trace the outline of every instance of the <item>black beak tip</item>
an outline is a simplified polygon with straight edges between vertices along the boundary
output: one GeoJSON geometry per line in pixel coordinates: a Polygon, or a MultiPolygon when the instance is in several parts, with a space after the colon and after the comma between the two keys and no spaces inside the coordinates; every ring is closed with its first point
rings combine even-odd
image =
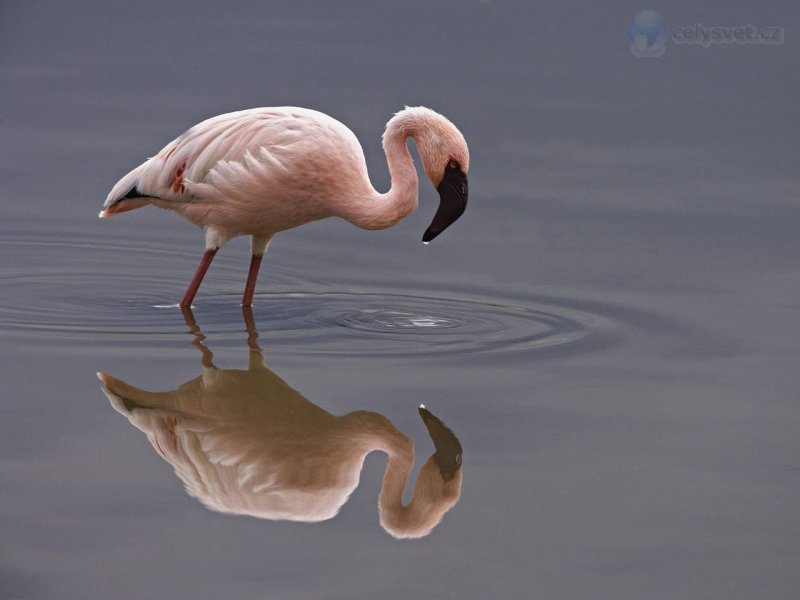
{"type": "Polygon", "coordinates": [[[422,238],[422,242],[426,244],[427,244],[440,234],[440,232],[435,232],[430,228],[428,228],[425,232],[422,238]]]}
{"type": "Polygon", "coordinates": [[[435,450],[433,457],[444,479],[448,481],[454,477],[456,472],[461,468],[462,456],[462,447],[456,435],[437,417],[430,412],[424,405],[420,405],[418,410],[434,444],[435,450]]]}
{"type": "Polygon", "coordinates": [[[458,169],[448,166],[442,180],[437,188],[440,198],[439,206],[430,225],[423,235],[423,242],[427,244],[460,218],[466,209],[468,197],[467,175],[458,169]]]}

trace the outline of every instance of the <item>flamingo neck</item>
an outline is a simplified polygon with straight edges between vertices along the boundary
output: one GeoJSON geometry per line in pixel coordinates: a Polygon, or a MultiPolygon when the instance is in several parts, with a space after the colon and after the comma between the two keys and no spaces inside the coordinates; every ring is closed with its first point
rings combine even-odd
{"type": "Polygon", "coordinates": [[[388,122],[383,138],[383,146],[391,179],[391,189],[385,193],[374,192],[373,197],[367,202],[359,202],[357,206],[353,206],[347,218],[350,222],[364,229],[384,229],[394,225],[416,209],[418,202],[418,177],[414,162],[408,148],[408,139],[414,137],[416,131],[401,119],[402,113],[388,122]]]}
{"type": "Polygon", "coordinates": [[[413,444],[410,443],[386,448],[388,460],[379,497],[379,508],[382,519],[387,515],[399,515],[407,510],[403,505],[403,498],[414,463],[414,453],[413,444]]]}
{"type": "Polygon", "coordinates": [[[415,137],[416,131],[404,126],[402,119],[395,118],[390,121],[383,139],[383,144],[391,179],[391,189],[384,195],[388,197],[388,203],[397,207],[402,214],[401,219],[417,208],[418,200],[418,177],[416,168],[408,148],[408,139],[415,137]]]}

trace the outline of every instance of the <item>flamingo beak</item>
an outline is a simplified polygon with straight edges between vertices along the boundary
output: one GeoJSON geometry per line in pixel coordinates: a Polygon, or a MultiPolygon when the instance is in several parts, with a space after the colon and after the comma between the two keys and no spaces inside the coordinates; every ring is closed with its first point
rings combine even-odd
{"type": "Polygon", "coordinates": [[[462,448],[457,436],[422,404],[419,408],[419,412],[434,444],[435,451],[433,458],[441,474],[445,481],[451,481],[462,465],[462,448]]]}
{"type": "Polygon", "coordinates": [[[423,235],[422,242],[428,243],[459,218],[465,212],[468,196],[468,182],[466,174],[459,169],[448,166],[445,170],[444,176],[437,189],[440,196],[440,205],[430,225],[423,235]]]}

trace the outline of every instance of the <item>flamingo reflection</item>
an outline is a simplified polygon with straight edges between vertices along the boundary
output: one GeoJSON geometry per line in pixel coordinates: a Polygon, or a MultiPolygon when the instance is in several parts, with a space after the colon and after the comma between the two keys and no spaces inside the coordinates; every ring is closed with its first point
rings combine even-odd
{"type": "Polygon", "coordinates": [[[428,535],[461,496],[461,446],[454,433],[422,405],[418,411],[434,443],[435,452],[421,467],[410,503],[404,506],[403,497],[414,462],[414,443],[382,415],[363,410],[336,417],[309,401],[266,367],[250,309],[243,308],[248,335],[249,359],[248,369],[218,369],[189,308],[183,312],[193,338],[193,345],[201,351],[203,374],[168,392],[147,392],[101,372],[103,391],[115,409],[146,435],[156,451],[173,466],[188,493],[212,510],[267,519],[318,522],[334,517],[357,486],[366,455],[375,450],[387,453],[388,459],[379,498],[380,525],[395,538],[416,538],[428,535]]]}

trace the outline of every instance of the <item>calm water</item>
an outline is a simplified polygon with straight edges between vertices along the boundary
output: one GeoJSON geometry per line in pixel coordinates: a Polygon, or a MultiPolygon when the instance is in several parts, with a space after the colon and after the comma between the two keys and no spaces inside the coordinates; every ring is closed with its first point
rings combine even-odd
{"type": "Polygon", "coordinates": [[[3,5],[0,11],[0,368],[4,377],[0,417],[0,598],[329,598],[790,599],[800,590],[800,409],[798,402],[800,262],[797,162],[798,8],[775,2],[662,10],[670,25],[783,26],[784,44],[699,46],[669,43],[662,58],[635,58],[625,32],[639,4],[619,1],[588,8],[579,3],[295,3],[243,2],[192,9],[137,2],[136,11],[99,2],[3,5]],[[217,113],[257,105],[304,104],[347,122],[363,142],[375,186],[389,185],[379,140],[386,119],[405,104],[426,104],[452,117],[471,144],[470,205],[464,217],[428,247],[418,242],[434,211],[436,193],[423,181],[419,211],[391,231],[365,233],[339,221],[318,222],[278,236],[266,257],[252,315],[238,307],[249,261],[247,240],[236,240],[219,252],[189,315],[175,307],[202,252],[202,233],[179,218],[150,207],[101,222],[95,216],[115,180],[196,121],[217,113]],[[417,513],[419,539],[396,539],[411,530],[386,525],[395,509],[377,510],[388,460],[383,452],[363,454],[384,444],[416,448],[406,503],[418,478],[428,505],[417,513]],[[422,403],[448,427],[419,417],[422,403]]]}

